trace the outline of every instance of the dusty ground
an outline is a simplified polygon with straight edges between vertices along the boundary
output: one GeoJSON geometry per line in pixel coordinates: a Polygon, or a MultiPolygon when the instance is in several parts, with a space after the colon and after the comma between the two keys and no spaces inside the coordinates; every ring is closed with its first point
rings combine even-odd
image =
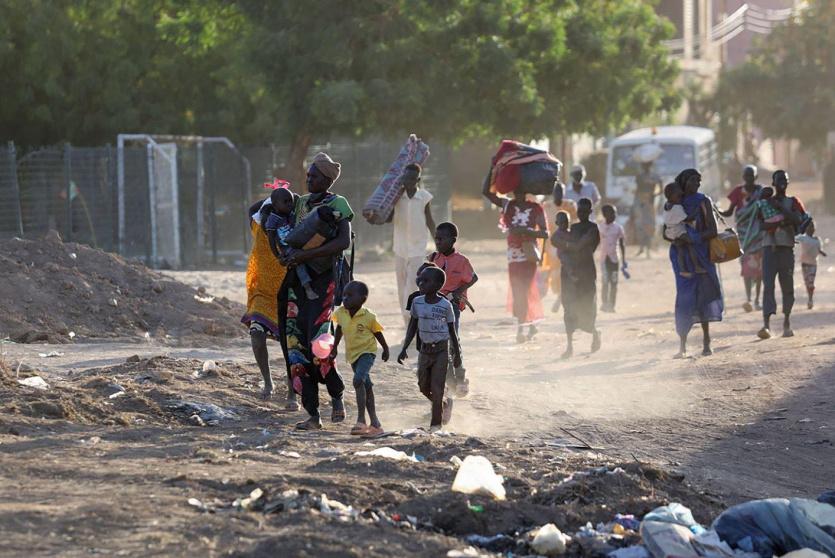
{"type": "Polygon", "coordinates": [[[7,239],[0,242],[0,337],[21,343],[47,342],[52,343],[84,342],[99,339],[146,339],[165,344],[178,343],[193,345],[212,343],[218,338],[240,337],[243,333],[234,321],[242,312],[241,305],[221,297],[217,298],[166,277],[136,262],[132,262],[113,254],[74,243],[63,243],[57,233],[53,232],[38,240],[7,239]]]}
{"type": "MultiPolygon", "coordinates": [[[[622,281],[617,314],[600,315],[604,344],[600,353],[586,355],[588,338],[579,336],[574,360],[559,361],[565,342],[560,315],[549,314],[534,342],[516,346],[505,308],[505,270],[500,242],[462,243],[460,248],[471,257],[482,279],[471,295],[478,313],[465,315],[463,329],[464,358],[473,384],[470,397],[456,401],[451,437],[392,437],[373,442],[422,455],[422,463],[383,461],[352,455],[368,447],[346,435],[352,421],[312,434],[297,434],[288,427],[302,415],[280,413],[280,401],[264,404],[256,399],[259,378],[245,339],[220,340],[210,347],[166,346],[154,338],[140,343],[2,344],[8,376],[41,374],[52,386],[41,392],[4,379],[0,406],[0,555],[186,555],[445,555],[448,550],[467,547],[466,534],[511,534],[552,520],[569,532],[588,521],[607,521],[616,512],[639,514],[670,498],[691,506],[699,519],[707,523],[724,504],[765,496],[814,496],[835,483],[831,465],[835,457],[835,260],[820,261],[817,308],[809,312],[798,286],[794,339],[755,340],[760,315],[742,312],[742,285],[735,262],[722,267],[727,309],[725,321],[713,328],[715,356],[674,362],[676,343],[673,327],[673,278],[665,254],[631,262],[632,280],[622,281]],[[480,453],[503,467],[509,500],[506,504],[448,492],[455,472],[448,458],[480,453]],[[416,517],[418,531],[371,519],[342,522],[308,510],[320,492],[380,518],[416,517]],[[190,413],[172,407],[181,400],[214,403],[237,414],[214,427],[197,426],[190,413]],[[265,514],[262,508],[286,489],[302,490],[300,509],[265,514]],[[568,474],[607,464],[610,472],[620,463],[625,473],[598,472],[561,485],[568,474]],[[231,506],[257,487],[267,494],[248,511],[231,506]],[[199,371],[206,358],[219,361],[219,373],[206,375],[199,371]],[[195,497],[209,512],[188,504],[195,497]],[[588,443],[593,451],[570,449],[588,443]],[[119,388],[126,395],[109,398],[119,388]]],[[[379,364],[374,372],[382,421],[390,431],[428,425],[427,407],[415,387],[411,365],[379,364]]],[[[379,314],[391,344],[399,344],[404,328],[394,305],[393,273],[388,262],[360,265],[359,276],[372,286],[371,307],[379,314]]],[[[177,272],[174,277],[231,301],[244,301],[243,272],[177,272]]],[[[835,235],[835,218],[817,223],[822,239],[835,235]]],[[[695,330],[691,350],[700,344],[695,330]]],[[[511,546],[491,550],[527,550],[511,546]]]]}

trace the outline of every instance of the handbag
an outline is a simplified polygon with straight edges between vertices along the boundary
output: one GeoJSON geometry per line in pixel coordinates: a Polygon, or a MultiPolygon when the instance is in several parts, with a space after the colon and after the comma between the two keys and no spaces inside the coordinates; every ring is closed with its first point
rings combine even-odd
{"type": "Polygon", "coordinates": [[[726,228],[724,231],[718,232],[716,237],[710,239],[709,246],[710,260],[714,263],[723,263],[734,260],[742,256],[743,252],[738,234],[733,228],[728,226],[724,219],[718,212],[714,204],[711,205],[715,215],[722,223],[726,228]]]}

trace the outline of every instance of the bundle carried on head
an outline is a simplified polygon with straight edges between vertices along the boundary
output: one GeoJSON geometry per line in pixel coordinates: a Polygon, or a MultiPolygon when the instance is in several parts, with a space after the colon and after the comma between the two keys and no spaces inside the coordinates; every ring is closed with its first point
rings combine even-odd
{"type": "Polygon", "coordinates": [[[491,189],[500,194],[504,194],[521,189],[528,193],[539,195],[548,195],[552,193],[554,185],[558,178],[563,164],[552,154],[538,148],[512,140],[503,140],[499,149],[493,157],[490,175],[490,181],[491,189]]]}
{"type": "Polygon", "coordinates": [[[401,182],[401,177],[406,167],[410,164],[415,163],[423,165],[430,153],[428,145],[419,139],[415,134],[411,134],[394,161],[369,198],[362,211],[364,218],[371,224],[380,225],[386,223],[393,211],[395,205],[402,195],[404,188],[401,182]]]}

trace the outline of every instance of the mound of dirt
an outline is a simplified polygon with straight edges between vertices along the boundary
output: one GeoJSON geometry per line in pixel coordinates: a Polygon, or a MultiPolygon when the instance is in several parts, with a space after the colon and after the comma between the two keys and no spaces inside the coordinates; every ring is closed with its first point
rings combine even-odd
{"type": "Polygon", "coordinates": [[[245,308],[225,298],[217,299],[149,269],[140,263],[128,261],[117,255],[74,243],[63,243],[57,233],[52,232],[40,241],[14,239],[0,241],[0,330],[0,338],[7,336],[17,343],[39,342],[64,343],[87,338],[143,338],[147,335],[162,340],[207,337],[241,337],[245,332],[238,322],[245,308]]]}
{"type": "Polygon", "coordinates": [[[253,386],[247,387],[245,377],[256,381],[257,374],[232,363],[221,363],[217,369],[205,374],[201,371],[202,361],[190,359],[175,359],[161,356],[147,359],[132,357],[123,364],[89,370],[69,377],[55,378],[46,377],[50,389],[43,390],[19,384],[8,369],[0,369],[0,417],[42,420],[63,420],[71,423],[91,425],[184,424],[203,426],[206,421],[192,418],[204,406],[211,410],[221,409],[205,400],[207,392],[223,403],[232,417],[239,408],[255,404],[253,386]]]}

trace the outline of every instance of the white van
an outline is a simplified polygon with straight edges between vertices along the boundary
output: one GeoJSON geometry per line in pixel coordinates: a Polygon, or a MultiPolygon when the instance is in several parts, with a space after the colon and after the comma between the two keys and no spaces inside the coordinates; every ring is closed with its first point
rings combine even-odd
{"type": "Polygon", "coordinates": [[[662,177],[662,185],[673,181],[677,174],[687,168],[695,168],[702,173],[702,185],[700,192],[708,195],[715,201],[722,193],[718,148],[713,130],[690,126],[659,126],[657,127],[636,129],[613,140],[609,147],[606,181],[606,197],[614,201],[621,211],[621,215],[628,214],[628,209],[632,206],[636,185],[635,177],[640,171],[640,165],[633,157],[633,151],[641,145],[655,143],[663,150],[660,156],[654,161],[653,171],[662,177]]]}

